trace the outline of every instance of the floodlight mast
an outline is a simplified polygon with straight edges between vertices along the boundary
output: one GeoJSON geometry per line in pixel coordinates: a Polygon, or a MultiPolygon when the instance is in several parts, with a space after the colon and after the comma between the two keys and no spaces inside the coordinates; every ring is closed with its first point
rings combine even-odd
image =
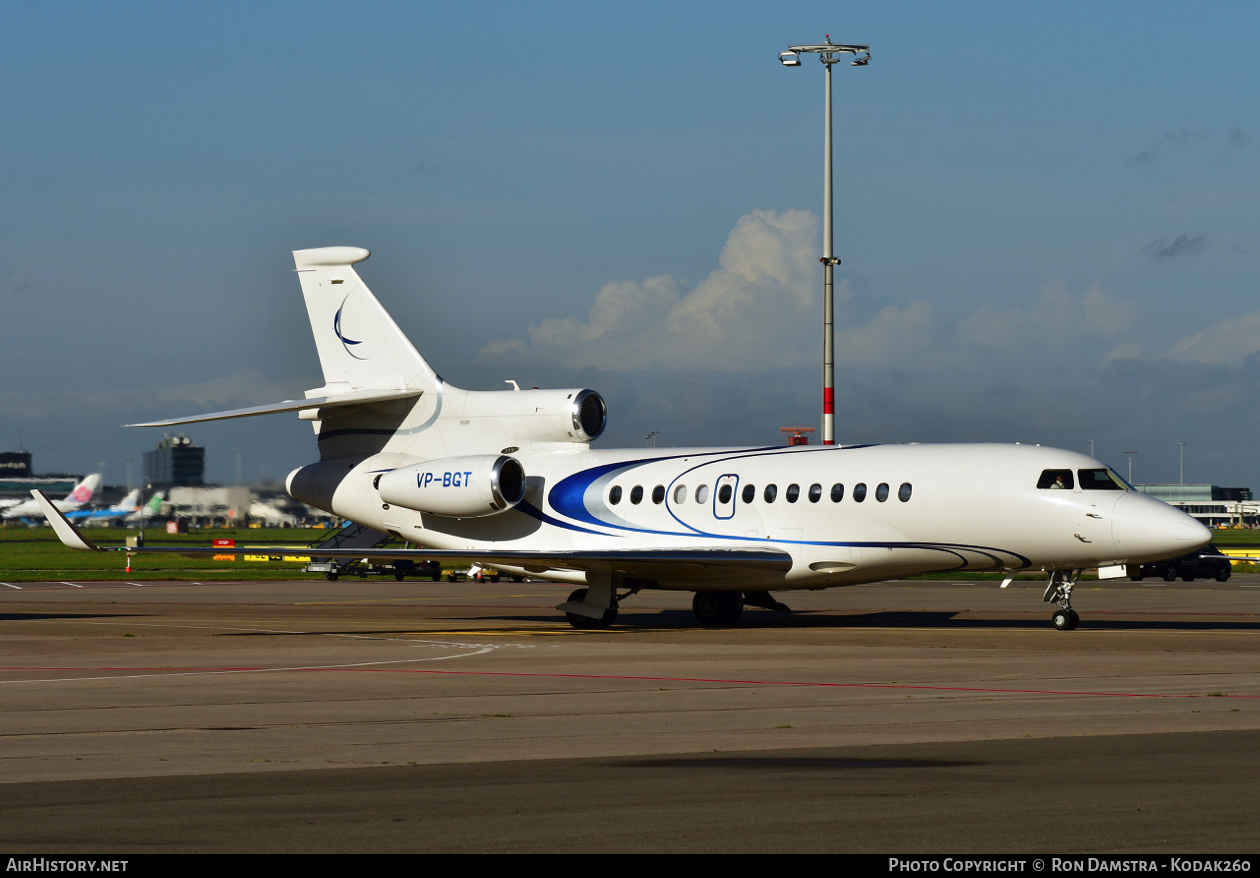
{"type": "Polygon", "coordinates": [[[800,67],[800,53],[818,54],[826,70],[825,85],[824,214],[823,245],[824,251],[820,260],[824,268],[823,395],[823,445],[836,445],[834,427],[834,305],[833,269],[840,261],[833,253],[832,99],[831,66],[841,60],[839,56],[847,54],[854,55],[851,66],[866,66],[870,60],[870,47],[865,45],[833,44],[826,34],[826,43],[814,45],[795,45],[779,55],[780,62],[786,67],[800,67]]]}

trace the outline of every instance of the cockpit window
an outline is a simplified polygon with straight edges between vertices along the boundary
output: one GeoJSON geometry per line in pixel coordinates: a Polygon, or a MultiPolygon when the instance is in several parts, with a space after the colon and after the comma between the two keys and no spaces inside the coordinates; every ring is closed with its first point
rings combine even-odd
{"type": "MultiPolygon", "coordinates": [[[[1070,469],[1048,469],[1043,471],[1037,484],[1038,489],[1073,489],[1074,485],[1073,475],[1070,469]]],[[[1082,469],[1082,478],[1085,471],[1082,469]]]]}
{"type": "Polygon", "coordinates": [[[1106,469],[1082,469],[1078,471],[1081,487],[1086,490],[1102,490],[1121,491],[1125,490],[1121,479],[1106,469]]]}

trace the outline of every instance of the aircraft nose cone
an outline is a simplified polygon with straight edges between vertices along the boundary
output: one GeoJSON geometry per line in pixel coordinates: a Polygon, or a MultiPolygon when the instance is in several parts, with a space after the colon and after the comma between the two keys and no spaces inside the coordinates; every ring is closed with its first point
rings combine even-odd
{"type": "Polygon", "coordinates": [[[1116,506],[1113,521],[1113,532],[1119,552],[1130,562],[1168,558],[1186,554],[1208,544],[1211,540],[1210,530],[1188,515],[1158,500],[1138,494],[1128,494],[1116,506]]]}

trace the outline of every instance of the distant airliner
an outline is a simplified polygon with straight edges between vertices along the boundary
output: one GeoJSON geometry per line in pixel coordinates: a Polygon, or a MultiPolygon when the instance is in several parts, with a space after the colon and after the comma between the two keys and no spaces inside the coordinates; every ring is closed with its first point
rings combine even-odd
{"type": "MultiPolygon", "coordinates": [[[[1047,571],[1056,629],[1077,627],[1070,594],[1083,568],[1111,568],[1174,557],[1209,543],[1209,531],[1184,513],[1136,491],[1109,467],[1085,454],[1037,446],[987,444],[592,450],[588,445],[604,431],[607,407],[598,393],[588,389],[468,391],[448,385],[421,357],[352,267],[370,256],[365,248],[331,247],[293,253],[325,380],[303,399],[134,426],[166,426],[291,411],[314,426],[321,459],[288,475],[287,491],[300,501],[390,534],[418,548],[320,551],[330,557],[450,560],[485,564],[512,575],[539,575],[580,585],[559,608],[576,628],[606,627],[614,622],[620,602],[645,588],[694,591],[693,610],[701,624],[731,624],[746,605],[786,609],[770,592],[852,585],[939,571],[1047,571]]],[[[62,518],[49,515],[64,542],[79,549],[97,549],[62,518]]],[[[185,548],[118,549],[194,553],[185,548]]]]}
{"type": "MultiPolygon", "coordinates": [[[[140,489],[137,488],[128,493],[120,502],[104,509],[79,509],[66,512],[65,517],[76,524],[83,525],[103,525],[118,520],[133,521],[141,518],[141,508],[139,504],[140,489]]],[[[159,514],[163,499],[160,491],[155,493],[143,510],[146,515],[153,517],[159,514]]]]}
{"type": "MultiPolygon", "coordinates": [[[[77,483],[62,501],[50,501],[56,509],[65,512],[80,509],[89,504],[101,478],[101,474],[90,474],[77,483]]],[[[46,516],[45,508],[36,500],[26,500],[21,503],[4,508],[2,512],[4,518],[37,518],[46,516]]]]}

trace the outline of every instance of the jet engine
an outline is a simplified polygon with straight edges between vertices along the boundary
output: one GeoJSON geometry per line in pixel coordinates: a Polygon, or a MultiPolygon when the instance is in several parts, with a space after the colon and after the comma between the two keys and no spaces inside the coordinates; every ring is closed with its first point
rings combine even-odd
{"type": "Polygon", "coordinates": [[[496,514],[514,506],[524,497],[525,475],[522,465],[515,459],[506,455],[476,455],[464,457],[444,458],[399,468],[379,476],[375,483],[382,502],[430,514],[461,518],[478,517],[496,514]]]}
{"type": "Polygon", "coordinates": [[[498,443],[497,447],[512,445],[523,446],[531,442],[591,442],[603,433],[607,419],[607,409],[604,399],[594,390],[535,390],[517,391],[466,391],[461,394],[449,391],[445,395],[442,416],[446,423],[461,424],[466,420],[475,426],[478,438],[498,443]]]}

